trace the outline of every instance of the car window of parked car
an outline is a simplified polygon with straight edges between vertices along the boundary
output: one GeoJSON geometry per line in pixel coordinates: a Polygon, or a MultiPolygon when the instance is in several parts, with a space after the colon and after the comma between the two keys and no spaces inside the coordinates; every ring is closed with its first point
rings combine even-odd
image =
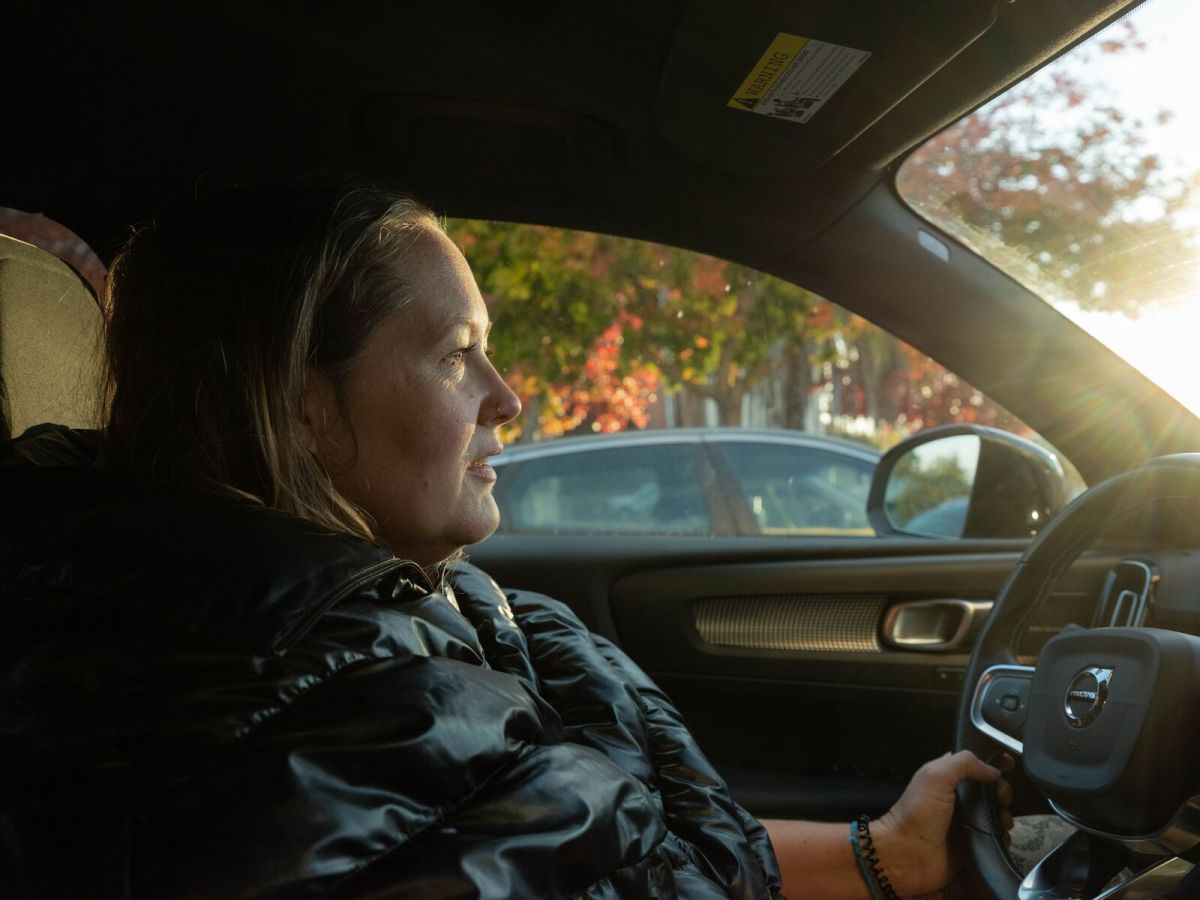
{"type": "Polygon", "coordinates": [[[762,534],[787,535],[870,535],[874,533],[867,519],[866,504],[874,464],[872,460],[782,444],[725,441],[714,444],[732,474],[732,481],[753,516],[757,531],[762,534]]]}
{"type": "Polygon", "coordinates": [[[529,459],[501,469],[504,487],[500,503],[507,530],[524,532],[712,534],[714,521],[707,502],[694,448],[684,443],[635,447],[616,447],[529,459]]]}
{"type": "Polygon", "coordinates": [[[727,261],[659,244],[567,229],[474,220],[450,220],[446,227],[472,265],[493,321],[491,346],[496,364],[523,401],[524,414],[503,433],[508,449],[497,464],[502,531],[549,532],[870,536],[865,495],[879,454],[908,436],[940,424],[979,423],[1038,439],[1029,427],[978,390],[900,340],[812,291],[727,261]],[[726,428],[760,436],[760,446],[722,444],[726,428]],[[654,446],[636,435],[673,433],[680,446],[654,446]]]}

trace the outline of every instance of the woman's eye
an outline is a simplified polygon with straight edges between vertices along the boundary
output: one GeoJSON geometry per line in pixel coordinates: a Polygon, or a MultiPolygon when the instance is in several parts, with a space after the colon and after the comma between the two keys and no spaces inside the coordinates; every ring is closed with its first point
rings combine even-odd
{"type": "Polygon", "coordinates": [[[456,364],[464,362],[465,358],[469,353],[473,352],[479,348],[479,344],[473,344],[466,347],[461,348],[449,354],[447,358],[456,364]]]}

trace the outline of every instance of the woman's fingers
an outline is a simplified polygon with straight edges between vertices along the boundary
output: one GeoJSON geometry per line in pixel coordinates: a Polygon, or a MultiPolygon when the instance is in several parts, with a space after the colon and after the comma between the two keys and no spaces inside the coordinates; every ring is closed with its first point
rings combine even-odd
{"type": "MultiPolygon", "coordinates": [[[[948,753],[926,764],[922,768],[930,778],[939,782],[945,788],[951,790],[960,782],[969,779],[987,782],[995,781],[1001,777],[1001,770],[984,762],[969,750],[963,750],[956,753],[948,753]]],[[[923,773],[919,769],[918,776],[923,773]]]]}
{"type": "Polygon", "coordinates": [[[997,782],[996,791],[997,799],[1001,807],[1004,808],[1011,806],[1013,799],[1013,789],[1010,783],[1005,779],[1001,779],[997,782]]]}
{"type": "MultiPolygon", "coordinates": [[[[940,757],[925,764],[917,773],[917,777],[925,776],[945,789],[952,789],[960,782],[969,779],[985,782],[994,782],[1000,780],[1002,773],[1010,771],[1015,767],[1016,763],[1013,757],[1007,753],[1001,752],[991,758],[990,763],[982,761],[970,750],[963,750],[956,753],[947,753],[940,757]]],[[[1011,786],[1007,789],[1011,803],[1011,786]]]]}
{"type": "Polygon", "coordinates": [[[1014,796],[1012,785],[1005,779],[1001,778],[996,785],[996,795],[999,806],[998,815],[1002,830],[1006,833],[1013,828],[1013,818],[1009,810],[1014,796]]]}

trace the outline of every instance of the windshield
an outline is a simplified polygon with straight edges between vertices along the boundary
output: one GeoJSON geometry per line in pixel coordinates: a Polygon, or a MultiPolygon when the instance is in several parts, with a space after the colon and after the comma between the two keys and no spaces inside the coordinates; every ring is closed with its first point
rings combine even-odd
{"type": "Polygon", "coordinates": [[[920,147],[902,166],[896,182],[902,197],[920,213],[1012,275],[1142,371],[1195,412],[1200,413],[1200,383],[1194,358],[1200,326],[1200,189],[1200,107],[1193,95],[1200,68],[1193,37],[1200,28],[1200,5],[1193,0],[1151,0],[920,147]]]}

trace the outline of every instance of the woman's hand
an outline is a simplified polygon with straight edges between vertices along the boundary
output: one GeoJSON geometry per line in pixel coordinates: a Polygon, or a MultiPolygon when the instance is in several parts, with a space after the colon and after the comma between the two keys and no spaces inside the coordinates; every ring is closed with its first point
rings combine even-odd
{"type": "Polygon", "coordinates": [[[956,867],[948,842],[948,833],[955,806],[955,787],[962,781],[970,779],[986,782],[998,782],[997,794],[1000,805],[1000,823],[1006,832],[1012,828],[1012,818],[1008,809],[1012,799],[1011,786],[1000,777],[1014,766],[1014,760],[1005,753],[997,759],[998,766],[987,765],[968,750],[952,754],[948,753],[923,765],[914,775],[897,803],[871,827],[872,838],[883,869],[892,885],[901,896],[919,895],[940,888],[950,881],[956,867]]]}

